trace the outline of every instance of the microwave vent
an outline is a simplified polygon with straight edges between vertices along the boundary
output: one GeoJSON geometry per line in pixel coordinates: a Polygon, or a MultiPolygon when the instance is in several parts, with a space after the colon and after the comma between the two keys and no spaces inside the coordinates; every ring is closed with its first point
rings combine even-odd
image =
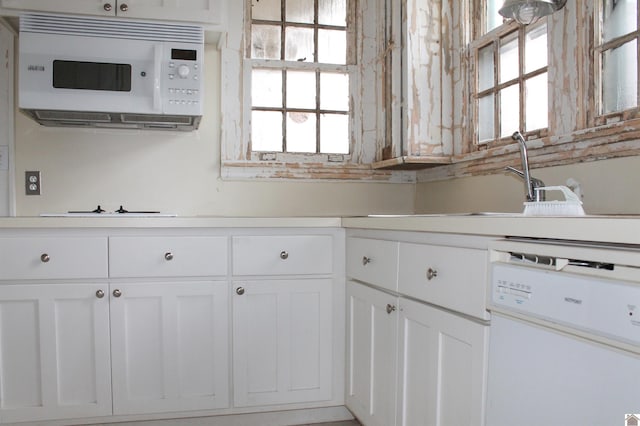
{"type": "Polygon", "coordinates": [[[84,17],[29,13],[20,16],[20,31],[25,32],[77,36],[90,36],[94,37],[174,42],[197,43],[202,44],[204,40],[204,32],[202,26],[164,23],[123,19],[84,17]]]}
{"type": "Polygon", "coordinates": [[[35,112],[38,119],[45,120],[71,122],[75,121],[80,122],[85,122],[89,121],[94,122],[112,122],[112,115],[108,113],[94,112],[61,111],[49,110],[39,110],[35,112]]]}
{"type": "Polygon", "coordinates": [[[172,124],[193,125],[193,117],[189,116],[165,115],[155,115],[133,114],[121,114],[121,122],[126,123],[137,123],[156,124],[160,125],[167,124],[172,124]]]}

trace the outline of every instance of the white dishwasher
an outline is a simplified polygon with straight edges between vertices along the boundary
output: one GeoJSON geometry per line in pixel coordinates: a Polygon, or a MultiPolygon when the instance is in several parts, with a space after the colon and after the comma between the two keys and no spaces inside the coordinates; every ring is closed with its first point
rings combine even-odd
{"type": "Polygon", "coordinates": [[[491,246],[491,271],[489,305],[492,314],[491,319],[486,409],[486,426],[556,426],[574,424],[584,426],[625,425],[625,415],[640,413],[640,246],[623,246],[588,244],[566,241],[511,239],[494,242],[491,246]]]}

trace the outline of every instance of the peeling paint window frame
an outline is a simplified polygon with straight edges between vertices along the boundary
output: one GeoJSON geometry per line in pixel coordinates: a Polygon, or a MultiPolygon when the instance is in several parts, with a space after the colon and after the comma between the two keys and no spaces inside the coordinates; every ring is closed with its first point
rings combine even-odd
{"type": "MultiPolygon", "coordinates": [[[[545,66],[529,72],[525,72],[525,42],[527,33],[540,26],[544,25],[548,27],[547,18],[540,19],[537,23],[527,26],[520,25],[514,21],[510,20],[490,31],[486,31],[487,0],[477,0],[474,4],[477,10],[481,12],[476,14],[473,22],[474,36],[469,45],[469,87],[471,107],[470,146],[471,151],[475,151],[509,144],[513,142],[509,134],[501,138],[501,125],[500,94],[501,90],[518,84],[519,102],[519,128],[513,131],[526,129],[526,81],[549,72],[549,63],[545,66]],[[518,41],[518,76],[503,82],[499,82],[500,62],[500,46],[503,41],[515,35],[518,41]],[[493,138],[484,140],[479,139],[479,99],[493,94],[493,138]],[[482,90],[479,87],[478,75],[479,65],[479,51],[489,47],[493,47],[493,86],[482,90]]],[[[522,132],[528,138],[537,138],[546,137],[549,133],[549,127],[522,132]]],[[[547,115],[551,111],[547,101],[547,115]]]]}
{"type": "Polygon", "coordinates": [[[640,2],[636,2],[636,28],[632,31],[618,36],[606,41],[603,40],[603,32],[605,8],[605,0],[597,0],[595,5],[594,20],[593,63],[593,92],[591,109],[592,113],[589,122],[590,126],[595,127],[640,118],[640,2]],[[604,91],[603,58],[606,52],[610,52],[631,41],[636,41],[636,59],[637,63],[636,72],[636,90],[637,88],[636,106],[631,108],[604,113],[604,91]]]}
{"type": "Polygon", "coordinates": [[[315,108],[290,108],[285,105],[278,107],[255,107],[251,104],[250,95],[244,113],[250,116],[253,111],[270,111],[283,113],[282,136],[282,149],[274,151],[253,151],[251,139],[251,125],[247,128],[249,136],[247,154],[248,161],[293,162],[343,163],[350,161],[356,137],[354,133],[354,95],[356,84],[357,62],[356,57],[355,16],[357,0],[347,0],[347,21],[344,29],[346,37],[346,64],[337,64],[318,62],[318,42],[317,35],[319,30],[338,29],[338,26],[318,24],[318,0],[314,0],[314,23],[296,23],[285,21],[285,1],[281,1],[281,20],[275,21],[253,20],[251,16],[252,0],[246,0],[247,22],[245,26],[246,35],[245,74],[249,81],[248,87],[251,88],[251,77],[253,69],[266,69],[281,70],[283,74],[282,99],[286,99],[286,77],[288,71],[307,71],[316,73],[315,108]],[[297,112],[312,114],[316,117],[315,152],[296,152],[287,148],[287,135],[286,114],[297,112]],[[321,108],[320,91],[320,77],[321,73],[343,73],[349,77],[349,107],[348,112],[321,108]],[[349,120],[347,152],[337,153],[321,152],[320,121],[322,114],[347,115],[349,120]],[[251,57],[252,24],[268,24],[281,27],[280,59],[260,59],[251,57]],[[285,59],[285,37],[286,29],[291,27],[309,28],[314,30],[314,59],[310,62],[303,60],[294,61],[285,59]]]}

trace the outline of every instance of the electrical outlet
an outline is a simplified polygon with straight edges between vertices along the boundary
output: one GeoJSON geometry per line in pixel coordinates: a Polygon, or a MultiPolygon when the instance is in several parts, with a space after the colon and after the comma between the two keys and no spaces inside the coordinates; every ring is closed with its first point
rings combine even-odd
{"type": "Polygon", "coordinates": [[[41,176],[39,171],[25,171],[25,195],[41,195],[41,176]]]}

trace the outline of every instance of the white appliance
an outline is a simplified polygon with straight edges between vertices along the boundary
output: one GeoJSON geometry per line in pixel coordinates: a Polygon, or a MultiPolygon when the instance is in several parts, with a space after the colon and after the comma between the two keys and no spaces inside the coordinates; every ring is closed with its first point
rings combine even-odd
{"type": "Polygon", "coordinates": [[[516,424],[523,426],[556,426],[574,424],[585,426],[608,425],[624,425],[625,415],[640,413],[640,247],[622,246],[593,246],[570,242],[540,241],[498,241],[492,247],[491,295],[489,303],[492,314],[490,334],[486,420],[486,426],[504,426],[516,424]]]}
{"type": "Polygon", "coordinates": [[[203,111],[203,61],[204,32],[201,26],[119,19],[40,14],[25,14],[20,17],[19,51],[19,105],[22,110],[41,124],[49,126],[80,126],[193,130],[198,127],[203,111]]]}

